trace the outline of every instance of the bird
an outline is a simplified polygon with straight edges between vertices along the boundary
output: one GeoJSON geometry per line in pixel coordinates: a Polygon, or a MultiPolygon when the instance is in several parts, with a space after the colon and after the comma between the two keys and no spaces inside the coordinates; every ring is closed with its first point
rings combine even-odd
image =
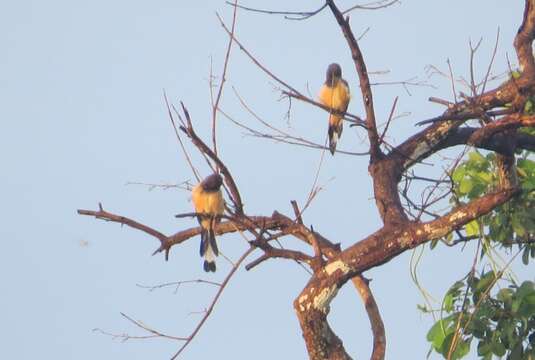
{"type": "Polygon", "coordinates": [[[329,116],[328,128],[329,146],[329,150],[333,156],[335,152],[337,143],[341,136],[343,129],[343,118],[348,106],[350,99],[350,90],[347,81],[342,78],[342,71],[340,65],[336,63],[333,63],[328,66],[326,73],[326,79],[320,90],[319,97],[319,101],[324,105],[336,111],[336,114],[331,113],[329,116]]]}
{"type": "Polygon", "coordinates": [[[192,200],[194,207],[201,229],[200,257],[204,257],[203,268],[205,272],[216,272],[215,258],[219,253],[215,237],[215,225],[219,222],[224,211],[224,201],[221,190],[221,186],[223,182],[222,178],[219,174],[215,173],[206,177],[197,185],[192,188],[192,200]]]}

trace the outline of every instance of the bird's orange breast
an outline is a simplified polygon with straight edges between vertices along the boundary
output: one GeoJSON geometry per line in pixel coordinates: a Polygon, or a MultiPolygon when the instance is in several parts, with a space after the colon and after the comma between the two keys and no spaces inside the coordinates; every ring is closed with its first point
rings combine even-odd
{"type": "Polygon", "coordinates": [[[223,214],[224,210],[224,201],[222,195],[221,190],[214,192],[205,192],[199,184],[193,188],[192,193],[192,201],[196,212],[201,213],[219,215],[223,214]]]}
{"type": "Polygon", "coordinates": [[[350,94],[349,89],[346,84],[342,81],[338,81],[333,87],[327,86],[325,83],[320,90],[319,99],[322,104],[336,110],[341,111],[346,111],[350,98],[350,94]]]}

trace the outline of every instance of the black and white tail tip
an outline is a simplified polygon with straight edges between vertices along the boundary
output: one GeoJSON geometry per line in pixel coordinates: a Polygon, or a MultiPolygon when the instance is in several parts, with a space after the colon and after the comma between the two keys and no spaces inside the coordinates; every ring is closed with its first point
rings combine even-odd
{"type": "Polygon", "coordinates": [[[331,154],[334,155],[336,150],[337,142],[341,135],[341,127],[338,127],[334,125],[329,125],[328,131],[329,145],[329,149],[331,154]]]}
{"type": "Polygon", "coordinates": [[[218,256],[218,250],[213,230],[203,230],[201,234],[200,255],[205,258],[203,268],[205,272],[215,272],[216,270],[215,257],[218,256]]]}

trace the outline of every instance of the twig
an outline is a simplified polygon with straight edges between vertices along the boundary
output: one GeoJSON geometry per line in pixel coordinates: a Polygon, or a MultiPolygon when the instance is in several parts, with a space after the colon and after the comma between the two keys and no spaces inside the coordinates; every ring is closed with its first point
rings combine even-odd
{"type": "Polygon", "coordinates": [[[482,37],[478,42],[474,48],[470,39],[469,43],[470,49],[470,87],[472,95],[472,97],[476,97],[477,95],[477,88],[475,83],[474,66],[474,61],[475,55],[480,46],[482,42],[482,37]]]}
{"type": "Polygon", "coordinates": [[[450,59],[448,57],[447,62],[448,68],[450,73],[450,77],[451,81],[452,91],[454,99],[454,103],[457,104],[458,102],[457,97],[457,93],[455,87],[455,83],[452,66],[451,65],[450,59]]]}
{"type": "Polygon", "coordinates": [[[236,211],[239,214],[243,214],[243,205],[239,191],[233,178],[230,172],[226,166],[216,154],[198,137],[194,131],[190,115],[184,104],[181,102],[182,109],[185,115],[187,123],[187,127],[181,126],[181,129],[188,135],[195,146],[203,153],[213,160],[223,175],[230,192],[232,201],[236,211]]]}
{"type": "Polygon", "coordinates": [[[226,4],[248,11],[253,12],[271,15],[285,15],[285,18],[289,20],[304,20],[309,18],[317,14],[323,10],[327,5],[325,4],[316,10],[312,11],[302,11],[298,12],[292,11],[282,11],[268,10],[249,7],[234,4],[226,0],[226,4]]]}
{"type": "Polygon", "coordinates": [[[206,311],[205,315],[202,318],[191,334],[188,336],[186,341],[179,349],[170,359],[173,360],[177,358],[184,349],[188,346],[198,333],[201,329],[210,315],[220,297],[230,280],[233,276],[242,263],[254,250],[254,248],[249,248],[238,260],[235,265],[230,271],[221,284],[218,291],[214,297],[212,302],[206,311]]]}
{"type": "Polygon", "coordinates": [[[196,169],[193,165],[190,158],[188,153],[182,141],[178,132],[177,127],[174,120],[165,90],[164,91],[163,93],[167,109],[169,118],[173,127],[176,137],[180,145],[184,155],[194,175],[198,182],[200,182],[200,177],[196,169]]]}
{"type": "MultiPolygon", "coordinates": [[[[221,109],[217,110],[222,113],[226,118],[234,124],[243,129],[249,132],[251,136],[254,136],[260,138],[272,140],[276,142],[284,143],[288,144],[323,150],[329,149],[325,145],[321,145],[305,138],[295,136],[288,133],[283,132],[279,129],[267,124],[267,122],[261,121],[264,125],[274,129],[277,132],[281,135],[264,133],[247,126],[241,123],[236,120],[231,116],[221,109]]],[[[337,150],[338,153],[349,155],[360,156],[364,156],[370,154],[367,152],[353,152],[342,150],[337,150]]]]}
{"type": "Polygon", "coordinates": [[[498,47],[500,32],[500,28],[498,27],[495,44],[492,54],[484,80],[481,92],[482,95],[485,91],[487,83],[489,78],[493,63],[494,62],[498,47]]]}
{"type": "Polygon", "coordinates": [[[186,284],[199,283],[211,285],[220,287],[221,283],[216,282],[207,280],[200,279],[196,279],[194,280],[187,280],[179,281],[164,283],[156,285],[148,285],[136,284],[137,287],[144,289],[146,289],[151,292],[155,291],[155,290],[167,287],[171,287],[171,286],[175,287],[175,291],[174,292],[176,293],[181,285],[186,284]]]}
{"type": "Polygon", "coordinates": [[[446,100],[435,97],[430,97],[429,96],[428,101],[437,103],[445,106],[449,108],[453,106],[455,104],[446,100]]]}
{"type": "Polygon", "coordinates": [[[345,15],[350,12],[357,9],[360,10],[376,10],[388,7],[395,4],[396,3],[400,2],[400,0],[393,0],[389,1],[385,0],[381,0],[379,1],[375,1],[367,4],[361,5],[356,5],[342,12],[345,15]]]}
{"type": "MultiPolygon", "coordinates": [[[[227,27],[219,15],[218,18],[221,25],[227,33],[227,34],[233,38],[235,43],[239,46],[241,51],[245,53],[249,59],[265,73],[274,80],[290,91],[286,92],[282,92],[286,95],[291,96],[310,103],[323,109],[329,112],[333,112],[332,110],[324,105],[317,102],[307,97],[300,92],[295,88],[290,85],[275,75],[257,60],[231,32],[227,27]]],[[[354,118],[357,123],[361,123],[361,119],[354,115],[346,114],[349,118],[350,117],[354,118]]]]}
{"type": "Polygon", "coordinates": [[[398,99],[398,97],[397,95],[393,103],[390,114],[384,129],[379,139],[379,144],[383,143],[384,136],[386,135],[388,128],[392,120],[394,114],[398,99]]]}
{"type": "MultiPolygon", "coordinates": [[[[218,155],[217,147],[216,134],[216,129],[217,109],[218,109],[226,79],[226,74],[232,46],[233,42],[233,36],[230,36],[226,52],[223,68],[221,76],[221,80],[218,92],[216,98],[215,102],[212,108],[212,136],[213,150],[215,155],[218,155]]],[[[231,34],[233,35],[235,31],[236,20],[237,14],[237,6],[238,0],[234,0],[234,8],[231,29],[231,34]]]]}

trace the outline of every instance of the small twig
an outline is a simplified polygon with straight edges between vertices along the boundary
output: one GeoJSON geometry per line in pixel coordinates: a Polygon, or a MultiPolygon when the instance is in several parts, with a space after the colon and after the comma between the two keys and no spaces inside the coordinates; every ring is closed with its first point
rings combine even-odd
{"type": "Polygon", "coordinates": [[[470,52],[470,87],[472,95],[472,97],[476,97],[477,95],[477,88],[475,82],[474,65],[474,61],[475,55],[480,46],[482,42],[482,37],[478,42],[474,48],[472,44],[471,40],[469,40],[470,52]]]}
{"type": "MultiPolygon", "coordinates": [[[[278,77],[263,65],[253,56],[227,27],[219,15],[218,16],[221,25],[229,36],[233,38],[235,43],[239,46],[241,51],[243,51],[252,62],[271,78],[284,87],[290,91],[286,92],[282,92],[286,95],[291,96],[310,103],[323,109],[330,112],[334,112],[332,110],[324,105],[317,102],[307,97],[300,92],[295,88],[290,85],[278,77]]],[[[354,119],[358,123],[363,124],[362,120],[357,116],[346,113],[346,116],[354,119]]]]}
{"type": "Polygon", "coordinates": [[[375,1],[367,4],[361,5],[357,5],[353,6],[346,10],[341,13],[345,15],[348,13],[354,10],[376,10],[386,8],[400,2],[400,0],[378,0],[380,1],[375,1]]]}
{"type": "Polygon", "coordinates": [[[453,104],[455,103],[448,102],[450,101],[445,100],[435,97],[430,97],[429,96],[428,101],[440,104],[445,106],[449,108],[455,105],[453,104]]]}
{"type": "MultiPolygon", "coordinates": [[[[326,150],[328,149],[325,145],[321,145],[305,138],[299,137],[283,132],[279,129],[267,124],[267,122],[261,121],[264,125],[274,129],[277,132],[282,134],[271,134],[258,131],[239,122],[221,109],[217,110],[222,113],[226,118],[234,124],[250,133],[249,135],[264,139],[272,140],[276,142],[322,150],[326,150]]],[[[342,150],[337,150],[337,153],[358,156],[364,156],[370,154],[367,152],[354,152],[342,150]]]]}
{"type": "Polygon", "coordinates": [[[194,131],[190,115],[184,104],[181,102],[182,109],[186,118],[187,123],[187,127],[181,127],[181,129],[188,135],[195,146],[203,153],[213,160],[223,175],[225,182],[229,189],[232,201],[236,211],[239,214],[243,214],[243,205],[239,191],[235,182],[230,172],[226,166],[216,154],[198,137],[194,131]]]}
{"type": "Polygon", "coordinates": [[[387,132],[389,126],[393,118],[398,99],[398,96],[396,96],[391,109],[390,114],[384,129],[379,139],[379,143],[381,144],[387,132]]]}
{"type": "Polygon", "coordinates": [[[455,104],[459,103],[458,102],[457,97],[457,93],[455,87],[455,83],[452,66],[451,65],[450,59],[448,57],[447,62],[447,63],[450,75],[452,91],[454,99],[455,104]]]}
{"type": "Polygon", "coordinates": [[[290,98],[294,98],[306,102],[322,109],[332,114],[338,115],[342,116],[344,120],[349,121],[352,125],[350,126],[357,126],[361,127],[366,128],[366,124],[364,120],[357,116],[347,112],[344,112],[333,109],[318,102],[313,100],[310,98],[299,93],[286,91],[282,91],[282,94],[287,96],[290,98]]]}
{"type": "Polygon", "coordinates": [[[196,279],[194,280],[187,280],[179,281],[164,283],[156,285],[148,285],[136,284],[136,286],[143,289],[147,289],[150,292],[152,292],[159,289],[169,287],[175,287],[175,291],[174,292],[176,293],[181,285],[186,284],[199,283],[211,285],[220,287],[221,283],[216,282],[207,280],[200,279],[196,279]]]}
{"type": "MultiPolygon", "coordinates": [[[[230,36],[226,52],[223,68],[221,76],[221,80],[215,102],[212,108],[212,136],[213,150],[215,155],[218,155],[217,147],[216,134],[216,128],[217,112],[223,91],[224,86],[226,79],[226,74],[232,46],[233,42],[233,36],[230,36]]],[[[234,0],[234,8],[231,29],[231,34],[233,35],[235,31],[236,20],[237,14],[237,6],[238,0],[234,0]]]]}
{"type": "Polygon", "coordinates": [[[125,185],[139,185],[148,187],[148,191],[151,191],[155,189],[159,189],[166,190],[174,188],[176,188],[184,190],[190,190],[191,186],[188,181],[184,181],[178,184],[168,184],[164,183],[160,184],[153,183],[135,182],[126,182],[125,185]]]}
{"type": "Polygon", "coordinates": [[[435,179],[419,176],[414,175],[408,176],[410,175],[405,175],[406,178],[413,180],[419,180],[437,183],[448,183],[451,181],[447,180],[439,179],[435,179]]]}
{"type": "Polygon", "coordinates": [[[317,14],[323,10],[327,5],[327,4],[322,5],[321,7],[316,10],[312,11],[302,11],[298,12],[290,11],[284,11],[268,10],[249,7],[234,4],[226,0],[226,4],[248,11],[253,12],[271,15],[285,15],[285,18],[289,20],[304,20],[309,18],[317,14]]]}
{"type": "Polygon", "coordinates": [[[172,339],[170,340],[175,340],[184,341],[187,339],[183,337],[177,337],[166,335],[158,331],[147,326],[141,322],[133,319],[124,313],[122,311],[120,314],[125,318],[137,326],[145,330],[146,331],[151,333],[157,336],[172,339]]]}
{"type": "Polygon", "coordinates": [[[173,127],[176,137],[180,145],[184,155],[192,171],[198,182],[200,182],[200,177],[190,158],[188,153],[180,137],[176,124],[174,120],[165,90],[164,89],[163,93],[168,113],[169,118],[173,127]]]}
{"type": "Polygon", "coordinates": [[[253,252],[254,248],[249,248],[238,260],[235,265],[230,271],[225,278],[221,284],[218,290],[206,312],[193,331],[190,336],[187,337],[186,341],[179,349],[170,359],[173,360],[177,358],[184,349],[188,346],[198,333],[212,312],[216,304],[227,285],[243,261],[253,252]]]}
{"type": "Polygon", "coordinates": [[[495,44],[486,74],[484,80],[481,92],[480,91],[480,96],[485,92],[486,86],[489,78],[493,63],[494,62],[498,47],[500,32],[500,28],[498,27],[495,44]]]}

